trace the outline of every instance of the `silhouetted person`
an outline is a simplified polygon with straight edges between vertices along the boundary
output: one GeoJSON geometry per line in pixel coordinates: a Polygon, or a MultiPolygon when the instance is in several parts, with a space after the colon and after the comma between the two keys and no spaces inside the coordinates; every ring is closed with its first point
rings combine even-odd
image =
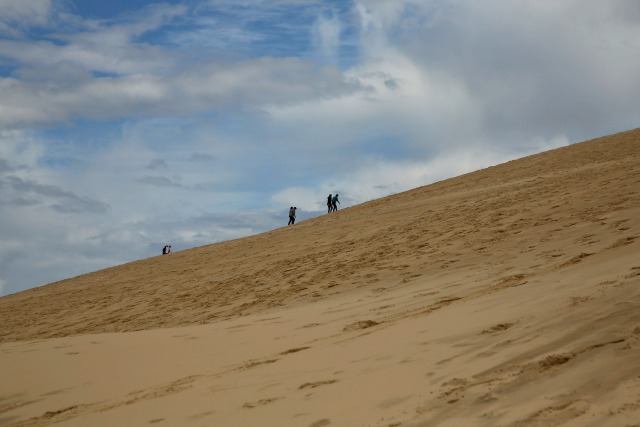
{"type": "Polygon", "coordinates": [[[167,254],[171,252],[171,246],[169,245],[165,245],[163,248],[162,253],[163,255],[167,254]]]}
{"type": "Polygon", "coordinates": [[[339,194],[335,194],[332,199],[332,210],[333,212],[337,211],[337,204],[341,204],[340,203],[338,199],[339,194]]]}
{"type": "Polygon", "coordinates": [[[295,220],[297,207],[290,207],[289,216],[289,220],[288,225],[291,225],[295,223],[295,220]]]}
{"type": "Polygon", "coordinates": [[[328,213],[331,213],[333,209],[332,194],[329,194],[327,201],[328,213]]]}

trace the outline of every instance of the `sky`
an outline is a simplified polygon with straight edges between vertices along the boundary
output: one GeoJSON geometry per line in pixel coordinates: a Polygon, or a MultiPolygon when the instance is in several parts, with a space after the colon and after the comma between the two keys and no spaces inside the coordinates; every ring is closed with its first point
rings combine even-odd
{"type": "Polygon", "coordinates": [[[0,295],[5,295],[119,264],[159,255],[166,244],[178,251],[287,226],[289,206],[297,206],[298,221],[326,214],[326,195],[340,193],[340,209],[539,152],[637,127],[640,114],[640,3],[636,0],[233,0],[0,0],[0,295]]]}

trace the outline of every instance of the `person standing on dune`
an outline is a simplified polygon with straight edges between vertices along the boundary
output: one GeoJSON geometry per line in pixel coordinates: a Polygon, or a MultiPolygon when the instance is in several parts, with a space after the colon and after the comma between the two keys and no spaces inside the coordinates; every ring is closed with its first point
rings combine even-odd
{"type": "Polygon", "coordinates": [[[335,194],[332,199],[332,211],[335,212],[337,211],[337,204],[341,204],[340,203],[338,199],[339,194],[335,194]]]}
{"type": "Polygon", "coordinates": [[[329,194],[327,201],[328,213],[331,213],[333,209],[332,194],[329,194]]]}
{"type": "Polygon", "coordinates": [[[295,220],[297,207],[290,207],[289,216],[289,220],[288,225],[291,225],[295,223],[295,220]]]}

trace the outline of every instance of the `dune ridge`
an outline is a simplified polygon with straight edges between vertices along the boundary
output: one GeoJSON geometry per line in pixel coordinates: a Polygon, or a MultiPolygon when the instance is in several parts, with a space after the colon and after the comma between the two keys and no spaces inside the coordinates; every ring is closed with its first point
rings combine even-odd
{"type": "Polygon", "coordinates": [[[0,298],[0,368],[11,381],[0,386],[0,425],[85,425],[376,426],[639,426],[640,404],[640,130],[636,129],[538,154],[373,201],[262,234],[129,263],[0,298]],[[48,368],[62,372],[53,378],[48,368]],[[19,375],[30,379],[20,386],[19,375]]]}

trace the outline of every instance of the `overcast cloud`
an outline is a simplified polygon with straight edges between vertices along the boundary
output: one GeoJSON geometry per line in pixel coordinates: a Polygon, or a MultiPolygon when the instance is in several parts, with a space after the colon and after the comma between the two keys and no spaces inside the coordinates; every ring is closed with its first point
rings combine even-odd
{"type": "Polygon", "coordinates": [[[166,243],[176,251],[286,226],[288,206],[297,206],[300,220],[323,214],[326,194],[339,192],[343,208],[537,152],[636,127],[640,111],[636,94],[640,92],[640,3],[634,0],[485,0],[356,0],[352,1],[274,0],[144,1],[0,0],[0,296],[125,262],[158,255],[166,243]]]}

